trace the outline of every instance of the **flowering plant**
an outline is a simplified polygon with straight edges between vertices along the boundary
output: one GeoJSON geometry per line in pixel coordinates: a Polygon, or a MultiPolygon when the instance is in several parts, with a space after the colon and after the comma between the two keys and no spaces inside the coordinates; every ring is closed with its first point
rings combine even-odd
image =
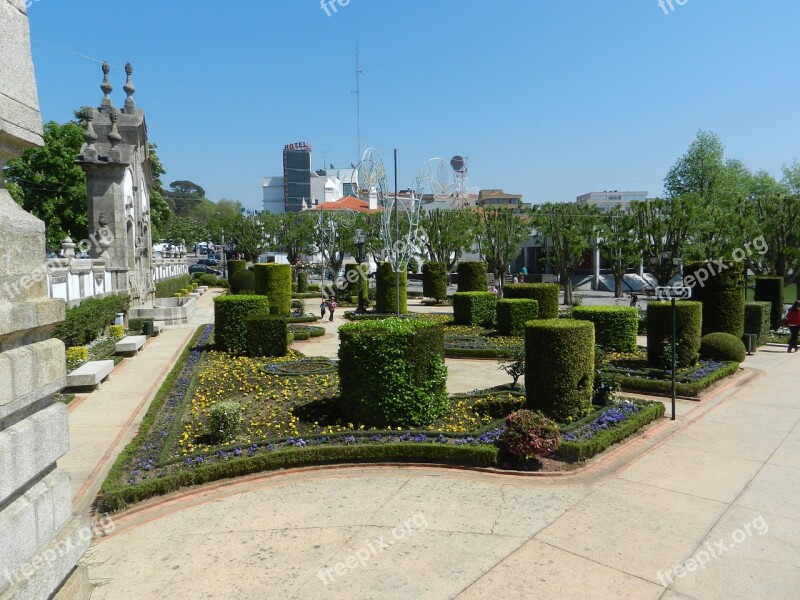
{"type": "Polygon", "coordinates": [[[520,457],[527,458],[542,457],[550,455],[557,449],[560,439],[558,425],[539,411],[533,411],[522,409],[509,415],[506,420],[506,428],[501,438],[503,445],[510,454],[520,457]]]}

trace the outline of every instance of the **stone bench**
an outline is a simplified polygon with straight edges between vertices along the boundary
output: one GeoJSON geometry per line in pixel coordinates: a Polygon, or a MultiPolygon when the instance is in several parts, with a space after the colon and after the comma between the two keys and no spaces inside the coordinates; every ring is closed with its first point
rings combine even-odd
{"type": "Polygon", "coordinates": [[[202,294],[203,294],[208,291],[208,286],[199,286],[197,289],[198,292],[202,294]]]}
{"type": "Polygon", "coordinates": [[[147,339],[146,335],[139,335],[137,336],[127,336],[116,343],[115,349],[117,354],[135,355],[144,345],[147,339]]]}
{"type": "Polygon", "coordinates": [[[153,324],[153,335],[156,336],[160,334],[163,330],[166,324],[162,321],[154,321],[153,324]]]}
{"type": "Polygon", "coordinates": [[[68,374],[66,381],[67,387],[74,388],[86,388],[90,387],[98,389],[102,381],[110,375],[114,368],[114,360],[89,361],[77,369],[68,374]]]}

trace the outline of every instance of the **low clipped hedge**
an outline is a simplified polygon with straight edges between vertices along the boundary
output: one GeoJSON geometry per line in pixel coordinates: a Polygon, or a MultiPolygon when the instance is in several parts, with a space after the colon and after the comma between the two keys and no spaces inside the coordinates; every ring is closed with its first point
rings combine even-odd
{"type": "Polygon", "coordinates": [[[262,316],[269,315],[269,301],[265,296],[249,295],[225,295],[214,298],[215,331],[215,340],[217,348],[222,351],[226,351],[235,354],[245,354],[248,350],[248,324],[247,319],[253,316],[262,316]]]}
{"type": "Polygon", "coordinates": [[[288,319],[282,316],[274,315],[257,314],[247,318],[247,354],[251,357],[281,357],[287,355],[289,343],[289,336],[288,319]]]}
{"type": "Polygon", "coordinates": [[[155,298],[172,298],[174,294],[182,292],[181,290],[190,286],[192,279],[192,275],[184,275],[160,281],[155,283],[155,298]]]}
{"type": "MultiPolygon", "coordinates": [[[[377,313],[395,314],[398,312],[397,305],[397,275],[389,262],[383,262],[378,267],[376,274],[376,285],[375,308],[377,313]]],[[[400,285],[399,296],[400,303],[399,314],[407,314],[407,273],[404,269],[399,274],[400,285]]]]}
{"type": "Polygon", "coordinates": [[[66,310],[66,318],[55,330],[51,336],[63,341],[67,347],[82,346],[100,337],[108,326],[113,324],[118,313],[126,313],[130,306],[130,296],[124,295],[114,295],[103,298],[88,297],[77,306],[66,310]]]}
{"type": "Polygon", "coordinates": [[[458,292],[453,295],[453,304],[454,320],[457,325],[462,325],[488,327],[492,326],[495,316],[495,306],[497,301],[497,297],[494,293],[483,291],[475,291],[471,292],[458,292]]]}
{"type": "Polygon", "coordinates": [[[783,316],[784,294],[784,282],[783,277],[777,276],[764,276],[760,277],[756,277],[754,300],[768,302],[771,304],[770,322],[770,329],[774,330],[779,328],[783,316]]]}
{"type": "Polygon", "coordinates": [[[503,287],[503,296],[507,299],[524,298],[536,300],[539,305],[539,319],[554,319],[558,317],[559,301],[559,287],[557,284],[545,283],[523,283],[521,284],[505,284],[503,287]]]}
{"type": "MultiPolygon", "coordinates": [[[[703,378],[690,383],[684,382],[676,382],[676,392],[677,396],[692,398],[698,397],[701,393],[715,383],[737,372],[740,364],[733,362],[709,375],[703,378]]],[[[625,392],[638,392],[652,395],[671,396],[671,381],[664,379],[645,379],[634,377],[619,376],[615,378],[625,392]]]]}
{"type": "Polygon", "coordinates": [[[229,279],[230,283],[230,289],[232,294],[242,295],[253,295],[255,292],[255,272],[245,268],[231,274],[229,279]]]}
{"type": "Polygon", "coordinates": [[[524,336],[525,332],[525,325],[527,321],[538,319],[539,311],[538,301],[530,299],[515,298],[513,299],[501,299],[496,302],[496,312],[497,330],[501,335],[508,336],[524,336]]]}
{"type": "Polygon", "coordinates": [[[339,353],[340,405],[344,414],[350,421],[376,427],[399,426],[417,426],[431,423],[448,409],[448,396],[446,390],[447,371],[443,356],[443,327],[439,324],[413,319],[389,318],[377,321],[363,321],[339,327],[340,344],[339,353]]]}
{"type": "Polygon", "coordinates": [[[746,355],[746,349],[740,337],[735,336],[731,334],[720,332],[708,334],[702,337],[700,348],[700,357],[704,359],[739,363],[744,362],[746,355]]]}
{"type": "Polygon", "coordinates": [[[290,264],[260,263],[254,266],[255,278],[255,294],[268,297],[271,314],[287,317],[291,315],[292,285],[292,269],[290,264]]]}
{"type": "MultiPolygon", "coordinates": [[[[693,301],[676,301],[676,338],[677,354],[676,361],[679,368],[694,366],[699,358],[700,341],[702,336],[702,303],[693,301]]],[[[654,366],[662,366],[664,358],[664,344],[672,338],[672,331],[671,302],[649,302],[647,308],[647,340],[648,362],[654,366]]]]}
{"type": "Polygon", "coordinates": [[[702,325],[702,335],[718,332],[729,333],[740,339],[744,332],[744,310],[745,298],[744,287],[745,283],[744,270],[740,262],[720,262],[722,263],[690,262],[684,268],[684,281],[691,281],[690,277],[698,282],[692,289],[692,298],[703,304],[702,325]]]}
{"type": "Polygon", "coordinates": [[[637,309],[633,307],[615,306],[579,306],[573,308],[571,316],[575,319],[589,321],[595,325],[595,338],[596,344],[613,351],[627,353],[637,351],[637,337],[639,325],[639,317],[637,309]]]}
{"type": "Polygon", "coordinates": [[[770,330],[771,318],[771,302],[754,301],[745,303],[745,334],[754,334],[758,336],[758,346],[765,345],[770,330]]]}
{"type": "Polygon", "coordinates": [[[448,279],[447,264],[442,262],[425,262],[422,269],[423,281],[423,296],[434,299],[438,302],[444,301],[447,297],[448,279]]]}
{"type": "Polygon", "coordinates": [[[594,355],[595,345],[594,326],[590,322],[571,319],[532,320],[526,324],[525,343],[526,368],[525,372],[526,402],[529,409],[541,411],[547,416],[561,423],[580,418],[589,413],[592,405],[594,374],[594,355]]]}
{"type": "Polygon", "coordinates": [[[665,412],[665,405],[661,402],[653,402],[615,427],[601,431],[591,439],[572,442],[562,441],[556,451],[555,457],[572,462],[584,461],[604,451],[613,445],[625,439],[646,425],[662,417],[665,412]]]}
{"type": "Polygon", "coordinates": [[[467,292],[483,292],[487,291],[488,285],[488,271],[486,262],[476,261],[463,261],[458,263],[458,287],[457,291],[460,293],[467,292]]]}

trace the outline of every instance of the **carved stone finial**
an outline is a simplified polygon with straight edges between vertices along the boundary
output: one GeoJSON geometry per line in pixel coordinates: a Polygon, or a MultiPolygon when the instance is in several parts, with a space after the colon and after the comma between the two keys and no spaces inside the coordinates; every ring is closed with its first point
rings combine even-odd
{"type": "Polygon", "coordinates": [[[119,116],[116,110],[112,106],[112,108],[109,114],[112,125],[111,129],[108,135],[108,140],[111,144],[112,149],[116,147],[119,142],[123,140],[118,130],[118,122],[119,116]]]}
{"type": "Polygon", "coordinates": [[[68,232],[68,234],[63,241],[61,248],[63,257],[69,259],[75,257],[75,249],[76,245],[73,241],[68,232]]]}
{"type": "Polygon", "coordinates": [[[135,102],[133,98],[133,95],[136,91],[132,78],[133,69],[131,63],[127,63],[125,67],[125,71],[127,75],[127,79],[124,88],[123,88],[127,95],[125,102],[126,113],[133,112],[135,111],[135,102]]]}
{"type": "Polygon", "coordinates": [[[112,107],[113,103],[110,95],[113,90],[113,86],[111,84],[109,80],[110,66],[108,62],[103,62],[102,69],[104,76],[103,82],[100,87],[104,94],[104,97],[101,105],[104,107],[112,107]]]}
{"type": "Polygon", "coordinates": [[[84,140],[87,145],[87,149],[94,150],[94,143],[97,141],[98,137],[93,127],[94,109],[88,106],[83,108],[82,115],[85,122],[84,140]]]}

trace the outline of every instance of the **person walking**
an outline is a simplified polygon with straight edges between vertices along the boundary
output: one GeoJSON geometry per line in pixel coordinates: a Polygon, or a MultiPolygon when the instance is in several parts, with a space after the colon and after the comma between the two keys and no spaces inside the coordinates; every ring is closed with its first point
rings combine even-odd
{"type": "Polygon", "coordinates": [[[630,306],[633,307],[637,307],[638,297],[639,296],[635,293],[631,293],[630,298],[630,306]]]}
{"type": "Polygon", "coordinates": [[[323,299],[320,306],[321,318],[322,319],[324,319],[327,310],[329,306],[327,301],[323,297],[323,299]]]}
{"type": "Polygon", "coordinates": [[[797,352],[798,348],[798,336],[800,333],[800,300],[798,300],[789,308],[786,317],[788,327],[790,331],[790,337],[787,352],[797,352]]]}
{"type": "Polygon", "coordinates": [[[328,309],[330,314],[329,321],[333,322],[334,318],[334,312],[337,305],[335,296],[332,296],[328,304],[328,309]]]}

